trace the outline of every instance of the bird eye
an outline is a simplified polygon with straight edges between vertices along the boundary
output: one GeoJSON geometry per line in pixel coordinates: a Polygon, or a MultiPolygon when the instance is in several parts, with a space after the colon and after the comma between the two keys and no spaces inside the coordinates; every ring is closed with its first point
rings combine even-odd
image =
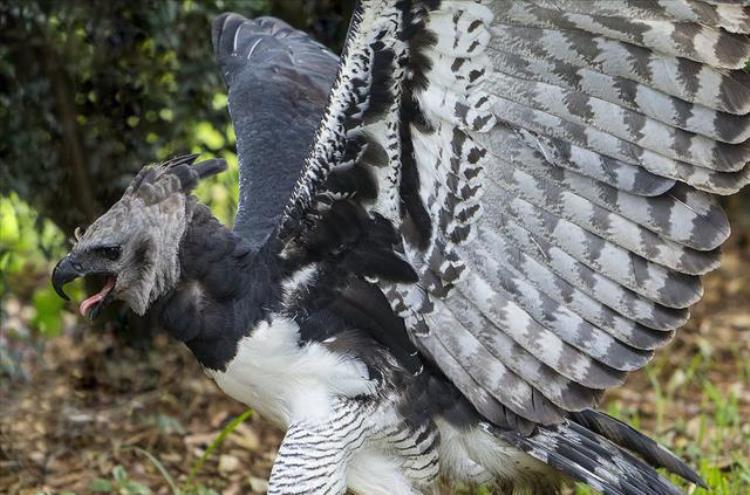
{"type": "Polygon", "coordinates": [[[108,246],[102,247],[96,249],[97,254],[111,261],[115,261],[119,259],[121,255],[121,248],[118,246],[108,246]]]}

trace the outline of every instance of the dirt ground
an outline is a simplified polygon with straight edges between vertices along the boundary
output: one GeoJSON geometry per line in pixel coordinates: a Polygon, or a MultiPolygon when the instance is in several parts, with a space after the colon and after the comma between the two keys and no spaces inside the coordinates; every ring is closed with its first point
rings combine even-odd
{"type": "MultiPolygon", "coordinates": [[[[70,328],[64,336],[42,342],[24,361],[29,377],[0,385],[0,493],[19,494],[57,493],[89,493],[99,478],[112,480],[113,468],[123,465],[127,480],[135,480],[157,494],[173,493],[163,475],[143,450],[153,455],[178,484],[184,483],[195,461],[230,420],[243,412],[246,408],[221,394],[183,347],[160,335],[147,351],[121,345],[106,328],[93,328],[70,317],[70,328]]],[[[694,308],[692,321],[658,357],[647,373],[633,373],[625,387],[608,394],[603,407],[634,422],[695,463],[701,463],[705,452],[713,452],[710,462],[721,472],[730,472],[750,457],[750,424],[750,298],[750,250],[735,243],[724,253],[723,267],[706,279],[706,299],[694,308]],[[739,425],[739,431],[719,434],[713,430],[739,425]]],[[[265,483],[281,434],[255,415],[236,429],[198,472],[196,484],[228,494],[265,492],[265,483]]],[[[5,326],[25,324],[26,309],[16,301],[5,302],[10,317],[5,326]]]]}

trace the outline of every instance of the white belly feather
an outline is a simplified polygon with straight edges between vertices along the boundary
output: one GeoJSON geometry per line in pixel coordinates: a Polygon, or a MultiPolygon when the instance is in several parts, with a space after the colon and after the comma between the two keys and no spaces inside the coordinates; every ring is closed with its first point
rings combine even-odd
{"type": "Polygon", "coordinates": [[[331,405],[336,397],[351,397],[374,392],[375,382],[370,380],[366,366],[356,358],[333,353],[320,343],[314,342],[299,345],[299,325],[292,320],[281,316],[273,316],[270,324],[264,320],[247,336],[239,341],[237,352],[224,371],[207,370],[208,373],[225,393],[256,410],[267,419],[285,429],[297,418],[326,418],[332,415],[331,405]]]}
{"type": "MultiPolygon", "coordinates": [[[[374,394],[376,382],[370,379],[366,366],[357,358],[334,353],[316,341],[299,346],[299,325],[287,318],[275,316],[270,323],[263,321],[246,337],[239,341],[237,352],[224,371],[206,370],[224,392],[256,410],[266,419],[287,431],[293,423],[298,427],[327,423],[336,417],[349,421],[342,411],[342,398],[374,394]]],[[[535,475],[545,470],[543,465],[478,428],[460,432],[440,419],[437,424],[441,441],[434,443],[416,429],[405,437],[399,427],[402,420],[395,406],[395,397],[383,401],[365,413],[368,417],[360,426],[366,434],[344,469],[341,465],[333,471],[346,478],[345,484],[358,493],[372,495],[394,493],[417,494],[433,485],[439,470],[452,479],[479,482],[487,481],[496,476],[513,480],[535,475]],[[416,445],[420,442],[439,446],[439,451],[428,448],[412,458],[397,455],[421,449],[416,445]],[[427,466],[439,457],[440,462],[434,464],[434,471],[409,468],[410,462],[427,466]],[[392,437],[387,432],[392,430],[399,433],[392,437]]],[[[335,434],[330,437],[321,437],[317,445],[334,445],[335,434]]],[[[311,427],[305,438],[309,442],[314,440],[315,428],[311,427]]],[[[290,466],[299,470],[305,465],[296,459],[290,466]]],[[[310,468],[313,472],[325,468],[316,461],[310,468]]],[[[289,452],[298,453],[306,450],[293,447],[289,452]]]]}

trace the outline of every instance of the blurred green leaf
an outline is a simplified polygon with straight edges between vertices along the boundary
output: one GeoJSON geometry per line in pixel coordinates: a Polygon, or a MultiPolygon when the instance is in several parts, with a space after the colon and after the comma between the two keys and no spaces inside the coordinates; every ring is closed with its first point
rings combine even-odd
{"type": "Polygon", "coordinates": [[[195,477],[201,470],[206,460],[221,446],[224,441],[238,426],[251,417],[253,413],[253,409],[248,409],[238,416],[234,418],[222,429],[199,459],[193,464],[187,480],[185,484],[191,486],[195,477]]]}
{"type": "Polygon", "coordinates": [[[214,150],[218,150],[222,148],[226,142],[223,135],[215,128],[214,128],[210,122],[203,121],[198,123],[195,127],[195,134],[197,141],[214,150]]]}
{"type": "Polygon", "coordinates": [[[206,487],[201,484],[193,489],[185,492],[184,491],[185,495],[220,495],[217,491],[206,487]]]}
{"type": "Polygon", "coordinates": [[[131,480],[126,480],[122,483],[122,487],[128,495],[151,495],[151,490],[147,486],[141,483],[131,480]]]}
{"type": "Polygon", "coordinates": [[[17,218],[13,207],[9,198],[0,198],[0,246],[9,246],[18,242],[20,235],[20,231],[17,218]]]}
{"type": "Polygon", "coordinates": [[[119,465],[118,465],[114,467],[112,471],[112,475],[115,481],[122,481],[127,479],[128,477],[127,472],[123,466],[119,465]]]}
{"type": "Polygon", "coordinates": [[[113,488],[112,484],[109,480],[98,478],[89,483],[88,487],[90,491],[100,493],[108,493],[112,492],[113,488]]]}
{"type": "Polygon", "coordinates": [[[180,490],[177,485],[173,478],[158,458],[149,452],[139,447],[132,447],[135,451],[145,456],[157,469],[168,484],[169,485],[173,495],[180,495],[180,490]]]}
{"type": "Polygon", "coordinates": [[[0,196],[13,191],[70,235],[76,226],[86,225],[117,199],[140,166],[197,147],[214,151],[231,150],[231,141],[225,136],[229,117],[226,107],[226,90],[212,55],[211,20],[228,9],[250,17],[269,12],[270,2],[257,0],[207,0],[199,2],[134,0],[127,2],[81,2],[29,0],[14,8],[0,7],[0,17],[3,21],[3,41],[0,64],[0,134],[4,137],[0,170],[0,196]]]}
{"type": "Polygon", "coordinates": [[[34,311],[34,315],[32,321],[33,325],[38,329],[41,334],[47,337],[53,337],[59,335],[62,328],[62,310],[64,306],[64,302],[54,291],[51,286],[47,285],[36,290],[32,300],[34,311]]]}

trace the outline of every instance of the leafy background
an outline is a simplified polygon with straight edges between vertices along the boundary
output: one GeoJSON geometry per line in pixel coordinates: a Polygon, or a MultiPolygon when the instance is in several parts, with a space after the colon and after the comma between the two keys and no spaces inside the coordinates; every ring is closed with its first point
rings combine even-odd
{"type": "MultiPolygon", "coordinates": [[[[78,320],[74,307],[55,296],[48,282],[51,263],[64,253],[74,228],[89,223],[115,201],[140,165],[188,151],[227,158],[230,171],[200,185],[197,193],[224,223],[231,223],[237,202],[237,165],[225,91],[211,54],[210,19],[228,9],[250,16],[272,13],[311,33],[337,51],[341,46],[352,2],[287,0],[123,1],[100,2],[37,0],[3,2],[0,12],[0,493],[151,493],[194,494],[263,492],[280,434],[217,390],[185,351],[145,323],[117,309],[95,326],[78,320]]],[[[697,466],[716,494],[750,494],[750,269],[748,193],[726,201],[736,230],[725,251],[724,267],[706,279],[706,299],[695,308],[692,322],[644,373],[634,374],[626,386],[609,395],[603,407],[659,438],[697,466]]],[[[83,287],[75,287],[72,299],[81,300],[83,287]]]]}

